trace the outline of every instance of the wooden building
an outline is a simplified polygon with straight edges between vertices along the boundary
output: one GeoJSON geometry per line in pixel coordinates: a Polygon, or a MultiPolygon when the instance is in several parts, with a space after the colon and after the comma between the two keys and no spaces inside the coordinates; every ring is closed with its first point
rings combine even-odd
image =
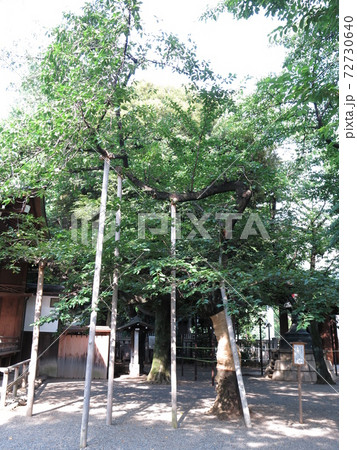
{"type": "MultiPolygon", "coordinates": [[[[20,360],[23,336],[23,331],[26,303],[30,295],[27,291],[26,287],[26,283],[28,271],[28,263],[24,262],[19,262],[15,264],[16,272],[5,268],[8,261],[0,261],[0,366],[8,365],[20,360]]],[[[45,217],[44,203],[42,199],[38,197],[31,197],[26,200],[16,200],[14,203],[0,209],[0,235],[11,228],[16,229],[19,225],[21,219],[21,215],[31,214],[36,218],[45,217]],[[10,213],[14,213],[17,217],[13,217],[10,213]]]]}
{"type": "MultiPolygon", "coordinates": [[[[7,366],[29,358],[31,354],[32,335],[37,284],[37,270],[33,270],[27,262],[15,262],[15,272],[6,268],[8,262],[13,263],[10,256],[9,261],[0,261],[0,366],[7,366]]],[[[84,378],[88,343],[88,327],[70,327],[59,339],[58,332],[58,321],[40,326],[38,356],[38,374],[54,377],[69,378],[84,378]]],[[[16,230],[19,226],[23,215],[30,214],[35,218],[42,218],[46,221],[44,202],[41,198],[34,196],[24,200],[18,200],[0,210],[0,234],[12,229],[16,230]]],[[[96,347],[93,376],[95,378],[107,378],[109,339],[110,327],[97,327],[95,341],[96,347]]],[[[62,286],[44,284],[41,312],[41,315],[48,315],[63,288],[62,286]]]]}

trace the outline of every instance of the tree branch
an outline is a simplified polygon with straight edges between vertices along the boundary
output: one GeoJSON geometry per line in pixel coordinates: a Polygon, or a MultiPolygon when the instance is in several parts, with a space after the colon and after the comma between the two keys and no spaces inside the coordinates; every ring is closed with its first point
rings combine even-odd
{"type": "MultiPolygon", "coordinates": [[[[213,183],[207,186],[207,187],[195,192],[181,192],[183,193],[161,191],[145,183],[137,178],[130,172],[126,170],[125,176],[138,188],[145,193],[156,199],[161,200],[173,201],[177,203],[197,200],[209,197],[220,193],[229,192],[236,192],[236,194],[238,205],[238,212],[243,212],[251,197],[252,193],[241,181],[229,181],[219,184],[213,183]]],[[[120,168],[115,168],[116,172],[120,170],[120,168]]]]}

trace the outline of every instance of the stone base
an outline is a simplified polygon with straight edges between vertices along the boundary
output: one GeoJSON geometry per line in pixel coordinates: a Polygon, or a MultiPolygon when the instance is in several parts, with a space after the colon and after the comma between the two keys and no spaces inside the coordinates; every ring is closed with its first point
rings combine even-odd
{"type": "Polygon", "coordinates": [[[136,377],[140,376],[140,366],[139,364],[131,363],[129,365],[129,376],[136,377]]]}
{"type": "MultiPolygon", "coordinates": [[[[298,368],[292,362],[292,352],[284,352],[280,351],[279,354],[279,359],[275,360],[274,371],[272,375],[272,380],[285,381],[297,381],[297,374],[298,368]]],[[[306,364],[301,367],[301,378],[302,382],[307,382],[314,383],[317,381],[316,368],[315,360],[312,352],[307,352],[305,355],[306,364]]]]}

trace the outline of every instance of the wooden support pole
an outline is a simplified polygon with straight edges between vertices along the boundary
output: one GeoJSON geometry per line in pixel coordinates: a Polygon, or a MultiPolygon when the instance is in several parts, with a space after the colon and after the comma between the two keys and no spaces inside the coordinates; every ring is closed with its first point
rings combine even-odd
{"type": "Polygon", "coordinates": [[[221,283],[221,292],[224,308],[228,330],[230,342],[235,368],[236,373],[239,392],[242,406],[244,419],[246,427],[249,428],[251,427],[251,422],[249,410],[246,395],[243,379],[240,363],[238,352],[235,340],[232,321],[231,317],[228,312],[228,301],[226,293],[225,284],[223,280],[221,283]]]}
{"type": "Polygon", "coordinates": [[[95,335],[97,316],[97,311],[100,282],[100,275],[101,269],[105,219],[109,175],[110,161],[109,159],[104,159],[104,165],[103,178],[100,209],[98,233],[96,251],[95,267],[93,285],[90,322],[87,356],[85,379],[84,398],[80,440],[80,448],[85,448],[87,445],[87,437],[89,413],[91,384],[92,378],[92,372],[94,359],[95,339],[95,335]]]}
{"type": "Polygon", "coordinates": [[[262,377],[264,373],[263,366],[263,357],[262,340],[262,320],[263,319],[259,318],[259,336],[260,354],[260,365],[261,375],[262,377]]]}
{"type": "MultiPolygon", "coordinates": [[[[177,382],[176,359],[176,269],[177,268],[173,267],[171,273],[172,278],[171,293],[171,341],[171,392],[172,414],[172,425],[175,430],[178,426],[177,417],[177,382]]],[[[171,205],[171,255],[174,260],[176,253],[176,204],[172,200],[171,205]]]]}
{"type": "Polygon", "coordinates": [[[45,262],[41,260],[39,264],[38,277],[36,299],[35,304],[34,323],[32,341],[31,354],[31,358],[29,366],[28,387],[26,416],[32,416],[34,399],[35,386],[35,382],[37,367],[38,347],[39,343],[39,339],[40,327],[37,322],[39,321],[41,314],[41,309],[43,294],[44,274],[45,262]]]}
{"type": "MultiPolygon", "coordinates": [[[[119,271],[118,264],[119,250],[117,245],[114,250],[115,266],[113,276],[113,290],[111,312],[111,325],[110,340],[109,359],[108,380],[107,409],[106,424],[111,426],[112,422],[113,394],[114,379],[115,357],[116,335],[117,313],[118,291],[119,271]]],[[[120,238],[121,214],[121,207],[120,204],[116,215],[116,220],[115,243],[119,242],[120,238]]],[[[117,183],[117,197],[120,201],[122,198],[122,178],[120,174],[118,174],[117,183]]]]}

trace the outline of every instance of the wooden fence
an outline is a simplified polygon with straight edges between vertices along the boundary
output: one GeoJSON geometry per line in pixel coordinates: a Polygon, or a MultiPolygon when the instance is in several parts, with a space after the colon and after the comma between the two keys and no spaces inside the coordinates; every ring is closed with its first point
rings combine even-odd
{"type": "Polygon", "coordinates": [[[4,407],[6,402],[6,397],[8,390],[13,389],[13,394],[15,398],[17,395],[18,384],[19,384],[21,380],[21,387],[26,387],[28,375],[28,367],[31,359],[28,359],[11,366],[5,367],[0,367],[0,370],[3,374],[3,378],[1,390],[0,407],[4,407]],[[9,383],[9,374],[14,371],[14,377],[13,381],[9,383]]]}
{"type": "Polygon", "coordinates": [[[15,337],[0,336],[0,356],[8,355],[10,354],[17,353],[19,350],[19,338],[15,337]]]}

